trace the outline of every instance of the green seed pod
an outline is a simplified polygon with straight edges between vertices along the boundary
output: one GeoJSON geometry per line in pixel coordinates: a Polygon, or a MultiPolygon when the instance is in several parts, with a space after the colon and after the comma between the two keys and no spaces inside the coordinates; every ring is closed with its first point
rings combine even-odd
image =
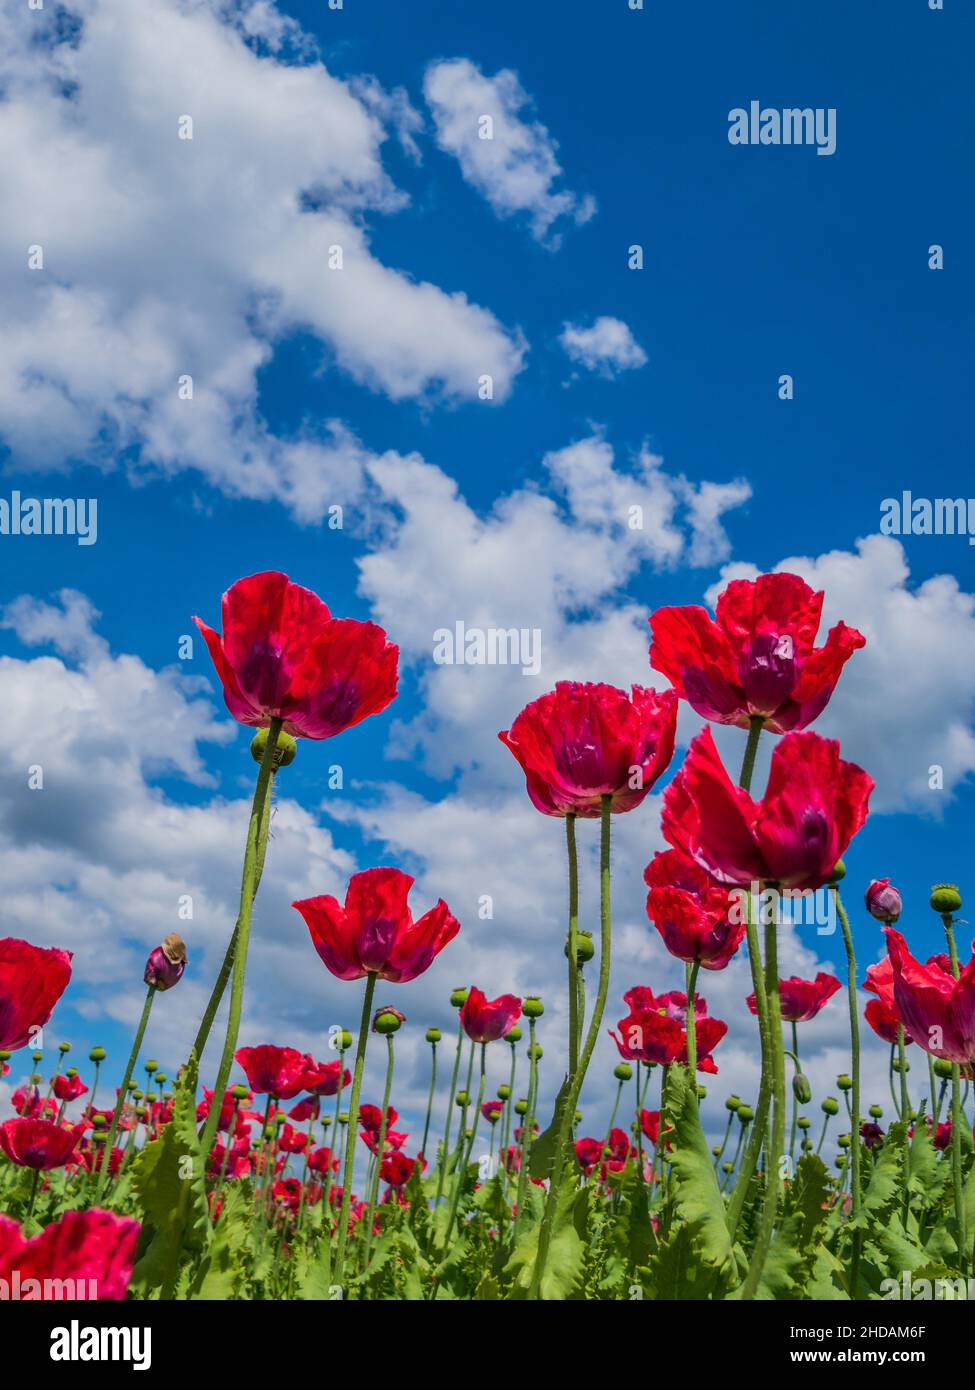
{"type": "Polygon", "coordinates": [[[705,1099],[707,1095],[706,1087],[700,1084],[698,1084],[696,1088],[698,1099],[701,1100],[705,1099]]]}
{"type": "Polygon", "coordinates": [[[75,1078],[78,1074],[77,1068],[72,1067],[68,1068],[65,1074],[69,1079],[75,1078]]]}
{"type": "Polygon", "coordinates": [[[527,1114],[528,1108],[528,1103],[527,1099],[520,1099],[515,1102],[514,1108],[517,1115],[523,1117],[527,1114]]]}
{"type": "MultiPolygon", "coordinates": [[[[297,747],[295,739],[283,730],[279,731],[272,760],[272,771],[276,771],[280,767],[289,765],[296,755],[297,747]]],[[[250,744],[251,755],[257,763],[262,763],[269,736],[268,728],[260,728],[256,734],[250,744]]]]}
{"type": "Polygon", "coordinates": [[[877,1105],[871,1105],[869,1109],[868,1113],[871,1118],[875,1120],[880,1120],[883,1115],[883,1110],[881,1106],[877,1105]]]}
{"type": "Polygon", "coordinates": [[[40,1063],[43,1059],[43,1051],[36,1051],[32,1053],[32,1059],[34,1063],[40,1063]]]}
{"type": "Polygon", "coordinates": [[[516,1024],[504,1035],[506,1041],[513,1046],[520,1041],[523,1035],[521,1028],[516,1024]]]}
{"type": "Polygon", "coordinates": [[[729,1161],[725,1161],[721,1166],[723,1171],[726,1175],[731,1173],[734,1167],[733,1163],[729,1161]]]}
{"type": "Polygon", "coordinates": [[[893,1071],[898,1074],[904,1073],[905,1074],[911,1070],[910,1063],[905,1057],[902,1062],[900,1057],[894,1057],[892,1064],[893,1071]]]}
{"type": "Polygon", "coordinates": [[[821,1108],[824,1113],[831,1116],[835,1116],[839,1111],[839,1103],[837,1099],[833,1097],[826,1097],[821,1104],[821,1108]]]}
{"type": "Polygon", "coordinates": [[[744,1126],[754,1120],[754,1110],[749,1106],[745,1104],[740,1104],[736,1113],[739,1120],[744,1126]]]}
{"type": "Polygon", "coordinates": [[[458,1009],[462,1008],[468,996],[469,992],[467,988],[460,987],[453,990],[450,996],[450,1003],[453,1008],[458,1009]]]}
{"type": "Polygon", "coordinates": [[[95,1114],[90,1118],[95,1131],[105,1127],[108,1122],[106,1116],[99,1114],[95,1114]]]}
{"type": "Polygon", "coordinates": [[[839,859],[836,863],[831,873],[828,881],[833,884],[838,883],[845,877],[846,871],[845,865],[843,860],[839,859]]]}
{"type": "Polygon", "coordinates": [[[726,1098],[725,1105],[726,1109],[734,1113],[738,1110],[742,1103],[741,1098],[736,1094],[732,1094],[726,1098]]]}
{"type": "Polygon", "coordinates": [[[815,1148],[811,1139],[803,1139],[801,1143],[801,1148],[803,1152],[811,1152],[815,1148]]]}
{"type": "Polygon", "coordinates": [[[392,1035],[400,1029],[406,1017],[396,1009],[385,1008],[377,1011],[373,1021],[373,1031],[384,1036],[392,1035]]]}
{"type": "Polygon", "coordinates": [[[842,1074],[836,1077],[838,1087],[842,1091],[846,1092],[852,1089],[853,1082],[849,1075],[845,1074],[842,1074]]]}
{"type": "Polygon", "coordinates": [[[497,1091],[498,1098],[504,1101],[509,1100],[511,1095],[511,1088],[507,1083],[498,1086],[497,1091]]]}
{"type": "Polygon", "coordinates": [[[9,1060],[12,1055],[12,1051],[5,1049],[0,1049],[0,1062],[5,1062],[9,1060]]]}
{"type": "Polygon", "coordinates": [[[470,1104],[470,1099],[466,1090],[459,1090],[456,1095],[455,1102],[459,1107],[466,1107],[470,1104]]]}
{"type": "Polygon", "coordinates": [[[956,885],[944,883],[933,886],[930,900],[930,904],[933,910],[942,915],[953,914],[961,910],[962,900],[956,885]]]}
{"type": "Polygon", "coordinates": [[[231,1089],[231,1095],[233,1099],[239,1102],[245,1100],[249,1093],[247,1087],[242,1084],[236,1084],[231,1089]]]}
{"type": "Polygon", "coordinates": [[[151,1075],[158,1069],[158,1062],[152,1059],[148,1059],[145,1064],[145,1071],[151,1075]]]}
{"type": "Polygon", "coordinates": [[[347,1126],[349,1122],[349,1114],[345,1111],[341,1111],[338,1116],[338,1120],[341,1125],[347,1126]]]}
{"type": "Polygon", "coordinates": [[[434,1045],[440,1041],[441,1041],[442,1035],[441,1030],[435,1027],[431,1027],[427,1029],[425,1036],[425,1040],[429,1043],[434,1045]]]}
{"type": "Polygon", "coordinates": [[[799,1104],[808,1104],[812,1098],[812,1091],[810,1083],[807,1077],[802,1072],[797,1072],[793,1074],[792,1083],[793,1093],[799,1104]]]}
{"type": "Polygon", "coordinates": [[[620,1062],[614,1069],[613,1076],[619,1081],[625,1082],[630,1080],[633,1074],[632,1067],[628,1064],[624,1062],[620,1062]]]}
{"type": "Polygon", "coordinates": [[[720,1157],[722,1150],[720,1145],[716,1145],[712,1147],[711,1151],[715,1158],[720,1157]]]}
{"type": "MultiPolygon", "coordinates": [[[[576,936],[576,960],[577,966],[582,966],[593,958],[595,950],[591,932],[577,931],[576,936]]],[[[563,953],[568,960],[569,954],[569,941],[567,937],[563,953]]]]}
{"type": "Polygon", "coordinates": [[[543,1055],[543,1051],[540,1044],[535,1043],[529,1046],[528,1051],[529,1058],[537,1061],[541,1059],[543,1055]]]}
{"type": "Polygon", "coordinates": [[[89,1060],[94,1063],[99,1063],[104,1060],[106,1056],[105,1048],[98,1046],[92,1048],[89,1054],[89,1060]]]}
{"type": "Polygon", "coordinates": [[[68,1042],[62,1042],[58,1045],[58,1049],[60,1053],[65,1054],[71,1050],[71,1044],[68,1042]]]}
{"type": "Polygon", "coordinates": [[[935,1074],[939,1079],[947,1081],[951,1079],[953,1074],[952,1064],[945,1059],[937,1058],[933,1062],[933,1067],[935,1074]]]}
{"type": "Polygon", "coordinates": [[[839,1136],[838,1142],[841,1148],[846,1149],[851,1148],[851,1136],[848,1134],[844,1134],[839,1136]]]}
{"type": "Polygon", "coordinates": [[[523,999],[522,1006],[522,1012],[524,1016],[532,1019],[541,1017],[544,1012],[544,1007],[541,999],[537,996],[527,996],[523,999]]]}

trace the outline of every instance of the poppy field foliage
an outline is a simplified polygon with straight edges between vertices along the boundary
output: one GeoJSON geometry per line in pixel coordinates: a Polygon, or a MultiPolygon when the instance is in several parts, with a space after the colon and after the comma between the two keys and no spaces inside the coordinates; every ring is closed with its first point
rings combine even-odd
{"type": "MultiPolygon", "coordinates": [[[[50,1281],[79,1281],[98,1299],[607,1300],[878,1300],[901,1274],[969,1280],[975,1231],[975,1168],[968,1099],[975,1061],[975,959],[958,952],[959,888],[936,884],[929,905],[944,925],[945,951],[921,961],[898,926],[904,904],[894,883],[880,877],[852,896],[885,933],[887,954],[860,974],[843,894],[844,854],[868,816],[873,779],[812,728],[865,637],[841,622],[817,645],[823,596],[786,572],[729,582],[711,614],[691,605],[652,613],[649,665],[670,683],[664,690],[564,681],[514,715],[498,738],[520,766],[532,807],[565,825],[552,847],[566,859],[566,929],[550,941],[565,982],[568,1026],[562,1055],[542,1057],[535,1030],[546,1005],[535,995],[488,997],[480,982],[453,991],[456,1037],[427,1028],[431,1079],[422,1133],[409,1133],[396,1110],[396,1036],[415,1022],[374,997],[378,981],[409,1008],[409,987],[467,926],[444,901],[416,902],[410,874],[377,864],[292,905],[308,932],[308,962],[346,983],[356,1028],[321,1043],[326,1058],[241,1035],[245,989],[259,996],[261,981],[247,975],[252,909],[265,865],[271,802],[302,740],[314,745],[384,712],[397,695],[398,648],[378,625],[335,617],[317,595],[273,571],[241,579],[224,594],[220,632],[197,619],[233,719],[254,728],[255,787],[243,856],[238,916],[189,1056],[171,1079],[140,1055],[147,1022],[187,969],[187,945],[173,933],[148,954],[141,1015],[126,1065],[104,1076],[105,1050],[92,1048],[85,1070],[67,1065],[70,1044],[61,1043],[56,1071],[18,1087],[0,1127],[0,1280],[46,1291],[50,1281]],[[728,1025],[708,1012],[700,973],[724,970],[740,951],[749,962],[755,1094],[727,1096],[724,1136],[712,1144],[701,1127],[699,1074],[715,1078],[728,1025]],[[620,1002],[609,999],[614,880],[641,875],[646,883],[647,931],[657,931],[684,988],[663,990],[635,980],[620,1002]],[[843,933],[846,977],[782,978],[777,958],[784,900],[825,893],[843,933]],[[814,1111],[801,1062],[802,1026],[826,1008],[848,1011],[849,1065],[814,1111]],[[644,866],[612,854],[614,816],[650,814],[642,804],[661,779],[663,849],[644,866]],[[860,1059],[866,1046],[887,1051],[895,1119],[883,1128],[879,1107],[863,1108],[860,1059]],[[599,842],[598,920],[584,927],[579,913],[579,820],[599,842]],[[675,769],[675,729],[682,700],[706,722],[675,769]],[[386,1061],[381,1105],[362,1098],[367,1046],[386,1061]],[[710,724],[741,730],[740,765],[730,770],[718,752],[710,724]],[[604,1131],[584,1133],[582,1098],[598,1093],[612,1111],[604,1131]],[[509,1082],[486,1093],[487,1048],[508,1049],[509,1082]],[[589,1064],[606,1031],[620,1052],[612,1077],[597,1076],[589,1064]],[[752,786],[760,741],[773,744],[766,787],[752,786]],[[558,1094],[551,1112],[539,1102],[543,1063],[558,1094]],[[446,1096],[446,1126],[435,1134],[430,1118],[446,1096]],[[488,1129],[488,1163],[472,1158],[488,1129]]],[[[33,1042],[71,985],[72,953],[0,939],[0,1068],[33,1042]]]]}

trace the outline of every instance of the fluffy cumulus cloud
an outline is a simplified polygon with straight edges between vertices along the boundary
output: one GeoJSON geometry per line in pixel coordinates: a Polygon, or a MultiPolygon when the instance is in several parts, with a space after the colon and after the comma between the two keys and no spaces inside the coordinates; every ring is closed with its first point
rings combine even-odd
{"type": "Polygon", "coordinates": [[[485,198],[499,217],[526,216],[535,239],[556,247],[560,238],[552,229],[557,222],[585,223],[595,212],[595,200],[558,187],[564,174],[556,154],[557,146],[546,127],[523,114],[530,101],[514,72],[505,69],[488,78],[475,63],[463,58],[433,62],[425,72],[424,95],[432,113],[439,145],[458,160],[464,178],[485,198]]]}
{"type": "Polygon", "coordinates": [[[646,354],[624,321],[610,316],[600,316],[589,326],[566,322],[558,339],[569,358],[589,371],[611,378],[624,370],[642,367],[647,361],[646,354]]]}
{"type": "MultiPolygon", "coordinates": [[[[844,754],[867,769],[878,784],[871,805],[876,810],[910,810],[938,816],[951,794],[975,772],[975,596],[962,590],[954,576],[943,573],[913,585],[902,544],[891,537],[873,536],[858,541],[854,551],[835,550],[816,557],[788,557],[774,568],[796,573],[825,594],[822,634],[840,619],[862,631],[868,643],[848,664],[827,709],[816,722],[817,732],[841,739],[844,754]]],[[[707,596],[711,604],[728,578],[755,576],[755,565],[737,563],[727,566],[707,596]]]]}
{"type": "Polygon", "coordinates": [[[478,515],[444,472],[416,457],[372,463],[369,474],[391,516],[382,544],[360,559],[360,586],[378,621],[395,634],[404,654],[420,671],[425,710],[407,727],[399,726],[395,750],[410,755],[419,747],[435,774],[475,766],[486,772],[507,758],[494,738],[524,704],[563,678],[608,680],[622,686],[654,683],[648,660],[647,607],[619,596],[619,590],[645,566],[667,570],[681,563],[710,565],[729,553],[722,515],[750,497],[747,482],[697,483],[666,471],[661,460],[642,449],[632,461],[619,462],[608,439],[595,433],[545,457],[543,468],[548,491],[530,487],[499,498],[486,516],[478,515]],[[456,633],[458,623],[466,630],[513,629],[538,657],[493,665],[470,665],[461,660],[433,661],[438,632],[456,633]]]}
{"type": "Polygon", "coordinates": [[[117,457],[167,472],[196,467],[231,495],[281,498],[307,520],[322,515],[323,500],[342,502],[358,485],[362,450],[338,422],[311,425],[291,438],[273,434],[258,410],[257,377],[282,337],[301,330],[318,338],[329,363],[389,398],[476,398],[480,376],[492,375],[496,401],[507,397],[524,356],[522,339],[457,289],[440,287],[383,263],[371,250],[366,218],[393,213],[406,201],[383,170],[382,149],[389,125],[413,151],[420,120],[403,91],[386,92],[368,75],[353,84],[335,79],[315,56],[296,25],[269,3],[240,0],[76,0],[38,10],[5,0],[0,11],[0,138],[9,153],[0,172],[0,198],[6,210],[0,261],[6,325],[0,349],[0,438],[18,467],[62,467],[82,458],[109,466],[117,457]]]}

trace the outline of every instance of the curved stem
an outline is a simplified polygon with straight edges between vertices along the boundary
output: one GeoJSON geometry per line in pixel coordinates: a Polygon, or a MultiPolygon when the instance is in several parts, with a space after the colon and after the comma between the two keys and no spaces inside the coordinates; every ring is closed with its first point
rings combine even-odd
{"type": "MultiPolygon", "coordinates": [[[[797,1129],[799,1101],[795,1086],[793,1088],[792,1117],[788,1151],[790,1158],[794,1158],[795,1141],[797,1129]]],[[[799,1059],[799,1051],[797,1026],[794,1020],[791,1025],[792,1047],[791,1055],[797,1076],[801,1071],[799,1059]]]]}
{"type": "Polygon", "coordinates": [[[380,1125],[372,1184],[370,1188],[362,1269],[366,1268],[369,1260],[374,1231],[375,1218],[382,1164],[385,1156],[385,1144],[388,1125],[388,1115],[394,1066],[394,1051],[393,1034],[388,1034],[386,1039],[387,1043],[387,1065],[380,1125]]]}
{"type": "Polygon", "coordinates": [[[569,1049],[568,1054],[569,1079],[573,1077],[578,1065],[579,1039],[580,1024],[579,1019],[579,994],[577,980],[579,968],[577,957],[578,906],[578,864],[575,829],[576,814],[570,813],[565,817],[568,869],[568,910],[569,918],[567,952],[568,962],[569,1049]]]}
{"type": "Polygon", "coordinates": [[[436,1042],[431,1043],[432,1055],[431,1079],[421,1148],[419,1153],[425,1158],[431,1120],[433,1102],[435,1091],[437,1067],[437,1058],[436,1054],[437,1048],[436,1042]]]}
{"type": "Polygon", "coordinates": [[[601,940],[599,982],[591,1019],[578,1069],[567,1091],[560,1124],[553,1164],[552,1176],[539,1235],[539,1241],[529,1298],[540,1298],[542,1280],[553,1233],[560,1188],[566,1165],[566,1157],[579,1095],[599,1034],[609,988],[611,952],[610,842],[611,838],[611,796],[603,794],[601,798],[600,881],[600,914],[601,940]]]}
{"type": "Polygon", "coordinates": [[[454,1061],[447,1109],[442,1153],[440,1159],[437,1190],[433,1206],[437,1207],[442,1199],[448,1161],[453,1107],[460,1062],[462,1053],[464,1034],[462,1020],[458,1025],[457,1043],[454,1061]]]}
{"type": "Polygon", "coordinates": [[[765,1195],[759,1230],[742,1293],[742,1299],[755,1299],[772,1238],[779,1201],[781,1184],[780,1162],[784,1149],[786,1109],[783,1044],[782,1039],[780,997],[777,961],[777,911],[766,927],[766,948],[765,973],[768,1003],[771,1050],[770,1061],[773,1089],[773,1120],[767,1166],[765,1195]]]}
{"type": "MultiPolygon", "coordinates": [[[[963,1118],[961,1099],[960,1065],[955,1062],[952,1066],[951,1086],[952,1090],[952,1117],[951,1152],[955,1212],[960,1269],[965,1273],[969,1264],[969,1252],[966,1233],[966,1218],[962,1169],[961,1133],[963,1118]]],[[[953,975],[956,980],[960,977],[960,965],[953,927],[954,923],[950,912],[942,915],[953,975]]]]}
{"type": "Polygon", "coordinates": [[[460,1198],[472,1152],[485,1091],[485,1065],[486,1043],[481,1042],[480,1078],[478,1098],[470,1134],[465,1145],[457,1181],[455,1185],[443,1250],[444,1255],[449,1248],[450,1240],[457,1217],[460,1198]]]}
{"type": "MultiPolygon", "coordinates": [[[[848,992],[852,1057],[851,1121],[851,1189],[852,1211],[854,1218],[860,1213],[862,1201],[861,1139],[860,1042],[855,951],[849,920],[842,902],[838,886],[834,883],[831,888],[842,931],[848,966],[848,992]]],[[[862,1235],[856,1231],[853,1238],[850,1272],[850,1297],[856,1300],[862,1235]]]]}
{"type": "Polygon", "coordinates": [[[698,1104],[697,1091],[697,1059],[695,997],[697,979],[700,967],[700,961],[694,961],[693,964],[687,964],[685,970],[687,1007],[686,1014],[687,1065],[695,1106],[698,1104]]]}
{"type": "Polygon", "coordinates": [[[94,1205],[98,1205],[104,1190],[110,1166],[111,1156],[118,1130],[119,1122],[131,1078],[140,1050],[148,1022],[156,990],[155,985],[149,985],[142,1012],[114,1110],[106,1142],[94,1198],[94,1205]]]}
{"type": "Polygon", "coordinates": [[[346,1140],[342,1194],[334,1271],[335,1282],[341,1286],[348,1232],[355,1153],[355,1138],[357,1129],[362,1078],[376,978],[376,972],[368,972],[366,979],[354,1066],[346,1140]]]}
{"type": "Polygon", "coordinates": [[[212,1147],[237,1043],[241,1018],[252,909],[257,887],[257,875],[260,858],[260,828],[265,820],[265,808],[269,793],[276,746],[283,720],[275,716],[270,723],[253,799],[245,851],[238,912],[237,941],[234,958],[227,1026],[223,1050],[214,1088],[214,1101],[204,1129],[201,1142],[205,1161],[212,1147]]]}

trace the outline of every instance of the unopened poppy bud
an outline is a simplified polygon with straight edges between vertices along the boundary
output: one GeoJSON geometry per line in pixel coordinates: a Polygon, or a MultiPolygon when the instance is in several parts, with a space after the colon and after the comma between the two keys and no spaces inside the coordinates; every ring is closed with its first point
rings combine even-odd
{"type": "Polygon", "coordinates": [[[798,1104],[808,1104],[812,1098],[812,1092],[810,1083],[807,1077],[801,1072],[797,1072],[793,1075],[792,1082],[793,1093],[798,1104]]]}
{"type": "Polygon", "coordinates": [[[871,1105],[868,1112],[872,1119],[877,1120],[881,1119],[883,1114],[883,1110],[881,1106],[877,1105],[871,1105]]]}
{"type": "Polygon", "coordinates": [[[67,1042],[61,1042],[58,1046],[58,1050],[63,1054],[65,1054],[71,1050],[71,1044],[67,1042]]]}
{"type": "Polygon", "coordinates": [[[754,1118],[754,1110],[748,1105],[743,1104],[738,1107],[736,1114],[738,1118],[743,1125],[750,1123],[754,1118]]]}
{"type": "Polygon", "coordinates": [[[544,1012],[544,1007],[541,999],[537,996],[526,996],[522,1002],[522,1013],[529,1018],[536,1018],[541,1017],[544,1012]]]}
{"type": "Polygon", "coordinates": [[[824,1113],[831,1116],[835,1116],[839,1111],[839,1103],[837,1099],[833,1097],[826,1097],[821,1104],[821,1108],[824,1113]]]}
{"type": "Polygon", "coordinates": [[[736,1112],[742,1104],[741,1098],[737,1094],[733,1094],[726,1098],[725,1105],[726,1109],[732,1112],[736,1112]]]}
{"type": "Polygon", "coordinates": [[[506,1102],[511,1096],[511,1090],[510,1086],[506,1084],[501,1084],[497,1089],[498,1098],[506,1102]]]}
{"type": "Polygon", "coordinates": [[[962,902],[957,886],[952,884],[938,884],[933,887],[930,900],[930,904],[933,910],[941,915],[952,914],[961,910],[962,902]]]}
{"type": "Polygon", "coordinates": [[[830,874],[828,881],[833,884],[840,882],[845,877],[846,871],[844,860],[838,859],[830,874]]]}
{"type": "Polygon", "coordinates": [[[891,883],[889,878],[871,881],[865,893],[865,903],[868,913],[877,920],[889,925],[897,921],[901,914],[903,905],[900,893],[891,883]]]}
{"type": "Polygon", "coordinates": [[[458,1009],[462,1007],[466,1001],[469,992],[467,988],[458,988],[453,990],[450,996],[450,1003],[453,1008],[458,1009]]]}
{"type": "Polygon", "coordinates": [[[537,1061],[541,1059],[543,1055],[543,1051],[541,1045],[536,1043],[529,1046],[528,1051],[529,1058],[537,1061]]]}
{"type": "Polygon", "coordinates": [[[106,1056],[106,1052],[104,1048],[99,1046],[94,1046],[89,1053],[89,1060],[94,1063],[99,1063],[104,1060],[106,1056]]]}
{"type": "Polygon", "coordinates": [[[351,1032],[343,1029],[338,1035],[338,1046],[341,1053],[347,1050],[352,1046],[353,1038],[351,1032]]]}
{"type": "Polygon", "coordinates": [[[248,1093],[248,1088],[242,1084],[236,1084],[231,1089],[231,1097],[238,1102],[247,1099],[248,1093]]]}
{"type": "Polygon", "coordinates": [[[953,1075],[953,1071],[952,1064],[944,1059],[936,1058],[933,1063],[933,1067],[935,1074],[939,1079],[947,1081],[951,1079],[953,1075]]]}
{"type": "Polygon", "coordinates": [[[515,1024],[504,1036],[506,1041],[510,1044],[513,1045],[520,1041],[523,1035],[521,1028],[515,1024]]]}
{"type": "Polygon", "coordinates": [[[849,1075],[845,1074],[840,1074],[836,1079],[837,1085],[842,1091],[846,1092],[852,1089],[853,1082],[849,1075]]]}
{"type": "Polygon", "coordinates": [[[435,1027],[431,1027],[426,1030],[425,1039],[429,1044],[436,1044],[441,1040],[442,1036],[441,1030],[435,1027]]]}
{"type": "Polygon", "coordinates": [[[629,1081],[632,1077],[633,1073],[632,1068],[628,1063],[621,1062],[614,1068],[613,1077],[621,1082],[629,1081]]]}
{"type": "Polygon", "coordinates": [[[797,1123],[800,1130],[808,1130],[811,1123],[809,1117],[804,1115],[798,1117],[797,1123]]]}
{"type": "Polygon", "coordinates": [[[516,1114],[522,1117],[526,1115],[528,1110],[528,1100],[523,1098],[516,1101],[515,1104],[515,1110],[516,1114]]]}
{"type": "Polygon", "coordinates": [[[398,1031],[405,1021],[405,1015],[396,1009],[387,1007],[377,1011],[374,1017],[372,1027],[374,1032],[383,1035],[390,1035],[398,1031]]]}
{"type": "Polygon", "coordinates": [[[460,1107],[466,1107],[469,1103],[469,1095],[465,1090],[461,1090],[456,1093],[455,1103],[460,1107]]]}
{"type": "MultiPolygon", "coordinates": [[[[293,760],[296,754],[297,746],[295,739],[283,730],[279,731],[272,759],[272,770],[289,765],[293,760]]],[[[262,763],[264,756],[270,731],[266,728],[260,728],[250,743],[250,749],[252,756],[257,763],[262,763]]]]}
{"type": "Polygon", "coordinates": [[[841,1148],[848,1149],[851,1145],[851,1136],[848,1134],[844,1134],[839,1136],[838,1142],[841,1148]]]}
{"type": "Polygon", "coordinates": [[[177,984],[184,972],[187,958],[185,942],[175,933],[169,933],[159,947],[155,948],[150,954],[145,967],[144,978],[145,983],[161,991],[165,991],[177,984]]]}

